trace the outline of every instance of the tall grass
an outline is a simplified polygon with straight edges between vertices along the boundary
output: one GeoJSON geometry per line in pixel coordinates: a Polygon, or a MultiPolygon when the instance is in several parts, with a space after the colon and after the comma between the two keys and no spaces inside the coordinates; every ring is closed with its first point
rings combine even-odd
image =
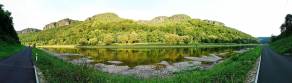
{"type": "Polygon", "coordinates": [[[23,49],[24,46],[23,46],[19,44],[12,44],[4,42],[1,42],[0,40],[0,61],[18,52],[23,49]]]}
{"type": "Polygon", "coordinates": [[[242,54],[235,55],[221,63],[208,70],[201,70],[185,71],[166,77],[162,78],[140,79],[130,76],[125,76],[105,73],[88,66],[71,64],[47,53],[41,50],[37,49],[33,49],[34,55],[35,57],[35,53],[38,53],[38,57],[37,66],[43,73],[48,83],[159,83],[182,83],[180,82],[187,83],[241,83],[245,81],[247,72],[251,69],[256,60],[260,54],[260,48],[258,47],[242,54]]]}
{"type": "Polygon", "coordinates": [[[96,70],[96,69],[89,67],[85,65],[75,65],[71,63],[64,61],[41,50],[33,48],[33,54],[35,57],[37,52],[38,56],[38,59],[36,63],[37,66],[41,71],[48,82],[49,83],[96,83],[115,82],[126,82],[132,80],[137,80],[133,78],[135,77],[116,75],[110,75],[110,74],[99,71],[96,70]]]}
{"type": "Polygon", "coordinates": [[[292,36],[284,38],[283,38],[271,43],[270,45],[273,49],[279,53],[283,54],[284,53],[292,53],[292,36]]]}

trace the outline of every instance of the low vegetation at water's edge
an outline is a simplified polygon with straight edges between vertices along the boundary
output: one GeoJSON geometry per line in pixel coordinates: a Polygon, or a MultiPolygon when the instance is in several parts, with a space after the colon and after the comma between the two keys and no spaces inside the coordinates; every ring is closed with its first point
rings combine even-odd
{"type": "Polygon", "coordinates": [[[171,82],[176,83],[180,82],[203,83],[211,83],[215,82],[224,83],[239,83],[244,82],[247,72],[254,66],[251,64],[255,64],[257,58],[259,57],[261,49],[258,47],[242,54],[235,55],[233,56],[221,63],[208,70],[197,70],[182,72],[168,77],[162,78],[140,79],[130,76],[115,75],[102,72],[90,67],[78,65],[75,65],[57,58],[57,57],[38,49],[33,49],[33,51],[34,57],[36,53],[38,53],[38,57],[37,66],[43,73],[45,77],[45,81],[46,80],[50,83],[76,83],[87,82],[92,83],[90,82],[99,83],[107,83],[105,82],[114,83],[127,83],[131,82],[136,83],[144,83],[167,82],[171,82]]]}

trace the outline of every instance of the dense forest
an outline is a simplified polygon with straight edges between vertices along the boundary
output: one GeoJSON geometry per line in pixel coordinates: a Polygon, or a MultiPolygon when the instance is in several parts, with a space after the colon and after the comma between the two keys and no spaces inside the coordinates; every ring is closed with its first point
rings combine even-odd
{"type": "Polygon", "coordinates": [[[13,26],[13,22],[12,20],[11,13],[8,11],[3,9],[3,5],[0,4],[0,44],[1,42],[12,43],[20,43],[19,40],[19,39],[15,30],[13,26]]]}
{"type": "Polygon", "coordinates": [[[281,34],[277,36],[272,36],[272,37],[271,41],[275,41],[283,38],[288,37],[292,35],[292,15],[291,14],[287,14],[285,18],[285,19],[284,23],[280,26],[281,32],[281,34]]]}
{"type": "Polygon", "coordinates": [[[193,19],[189,16],[183,14],[179,14],[168,17],[164,16],[160,16],[155,18],[151,20],[144,20],[136,21],[128,19],[121,18],[117,15],[113,13],[104,13],[102,14],[98,14],[83,21],[78,21],[68,25],[64,26],[58,26],[54,28],[47,29],[39,32],[35,32],[26,34],[19,34],[21,39],[22,43],[26,44],[49,45],[101,45],[124,44],[186,44],[209,43],[258,43],[257,39],[247,34],[232,28],[225,26],[223,23],[209,20],[193,19]]]}

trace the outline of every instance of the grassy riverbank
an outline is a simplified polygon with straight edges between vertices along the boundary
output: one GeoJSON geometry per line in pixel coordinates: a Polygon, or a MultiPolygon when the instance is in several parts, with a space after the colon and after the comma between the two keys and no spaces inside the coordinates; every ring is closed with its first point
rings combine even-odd
{"type": "Polygon", "coordinates": [[[54,48],[178,48],[187,47],[185,48],[194,47],[214,47],[231,46],[256,46],[260,44],[233,44],[229,43],[227,44],[221,43],[223,44],[199,44],[187,45],[181,44],[183,45],[175,45],[159,44],[132,44],[116,45],[107,45],[91,46],[86,46],[70,45],[53,45],[37,46],[37,47],[54,48]]]}
{"type": "Polygon", "coordinates": [[[176,83],[180,82],[199,83],[212,83],[216,82],[223,83],[240,83],[244,82],[247,73],[252,67],[258,57],[259,57],[260,53],[260,49],[259,47],[245,53],[233,56],[221,63],[208,70],[186,71],[176,74],[175,75],[163,78],[159,78],[143,79],[143,80],[135,78],[136,77],[118,75],[114,75],[102,72],[90,67],[77,65],[72,64],[57,58],[50,54],[38,49],[33,49],[33,54],[38,53],[38,59],[37,64],[38,68],[42,71],[46,79],[49,83],[80,83],[84,82],[89,83],[93,82],[94,83],[132,83],[130,82],[137,83],[141,82],[144,83],[169,82],[176,83]]]}
{"type": "Polygon", "coordinates": [[[95,69],[86,66],[80,65],[75,65],[64,61],[54,56],[39,49],[35,49],[34,47],[33,51],[33,55],[36,56],[35,54],[37,53],[38,55],[38,60],[36,63],[38,68],[43,72],[46,81],[47,79],[48,83],[91,83],[91,82],[95,83],[114,82],[126,82],[131,80],[135,81],[133,80],[139,81],[136,79],[134,79],[134,77],[123,76],[117,75],[110,75],[110,74],[95,70],[95,69]]]}
{"type": "Polygon", "coordinates": [[[23,46],[19,44],[11,44],[3,42],[0,42],[0,60],[2,60],[18,52],[23,49],[24,46],[23,46]]]}

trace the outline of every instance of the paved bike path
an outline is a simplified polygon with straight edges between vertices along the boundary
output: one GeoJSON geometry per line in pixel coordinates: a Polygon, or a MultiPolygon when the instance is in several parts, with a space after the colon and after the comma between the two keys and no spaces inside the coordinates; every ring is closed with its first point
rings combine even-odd
{"type": "Polygon", "coordinates": [[[261,65],[260,67],[258,79],[258,83],[292,83],[292,56],[286,56],[280,55],[276,53],[271,49],[267,47],[264,47],[262,53],[261,65]]]}
{"type": "Polygon", "coordinates": [[[31,55],[32,57],[32,52],[31,48],[26,47],[25,49],[20,52],[8,58],[1,61],[0,62],[0,83],[35,83],[35,75],[32,60],[31,55]]]}

